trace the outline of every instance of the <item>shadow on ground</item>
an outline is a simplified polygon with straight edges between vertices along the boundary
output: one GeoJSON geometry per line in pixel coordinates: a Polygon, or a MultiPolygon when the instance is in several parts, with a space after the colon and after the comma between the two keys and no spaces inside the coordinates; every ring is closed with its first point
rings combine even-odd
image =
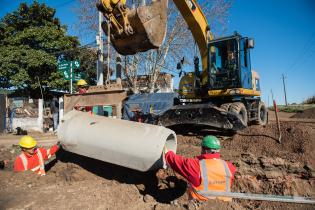
{"type": "Polygon", "coordinates": [[[177,134],[185,136],[203,136],[210,135],[221,136],[225,136],[230,137],[236,134],[236,131],[229,130],[225,130],[215,129],[208,126],[194,125],[178,125],[169,127],[171,129],[177,134]]]}
{"type": "MultiPolygon", "coordinates": [[[[76,154],[60,149],[56,155],[58,160],[66,163],[68,162],[76,164],[88,171],[98,176],[108,180],[115,180],[121,183],[130,184],[136,185],[139,191],[143,195],[149,194],[158,202],[165,203],[169,203],[174,200],[182,196],[186,191],[187,185],[185,181],[178,179],[174,176],[170,176],[166,177],[166,180],[159,180],[156,175],[157,171],[141,172],[120,166],[108,163],[76,154]],[[160,187],[161,182],[164,182],[164,187],[160,187]],[[145,186],[143,187],[138,187],[139,186],[145,186]]],[[[54,165],[54,162],[50,164],[54,165]]]]}

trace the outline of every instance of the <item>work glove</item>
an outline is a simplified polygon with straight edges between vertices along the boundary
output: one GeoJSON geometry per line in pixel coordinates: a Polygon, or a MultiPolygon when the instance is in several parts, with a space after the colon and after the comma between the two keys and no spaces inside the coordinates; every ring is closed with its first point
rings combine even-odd
{"type": "Polygon", "coordinates": [[[164,155],[169,151],[166,146],[164,146],[163,151],[164,155]]]}
{"type": "Polygon", "coordinates": [[[9,160],[5,159],[7,160],[2,161],[4,162],[4,166],[7,166],[9,162],[9,160]]]}
{"type": "Polygon", "coordinates": [[[166,160],[165,156],[168,151],[167,147],[165,146],[164,146],[162,155],[163,161],[163,168],[166,169],[167,169],[168,166],[166,160]]]}
{"type": "Polygon", "coordinates": [[[57,143],[58,148],[61,148],[62,146],[61,142],[59,140],[57,143]]]}

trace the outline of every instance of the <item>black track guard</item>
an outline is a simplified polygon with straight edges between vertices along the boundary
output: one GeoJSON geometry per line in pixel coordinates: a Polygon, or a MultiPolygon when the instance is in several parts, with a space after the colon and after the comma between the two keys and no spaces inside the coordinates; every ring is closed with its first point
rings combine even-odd
{"type": "Polygon", "coordinates": [[[159,117],[159,124],[167,127],[175,125],[182,125],[186,124],[199,125],[204,125],[209,126],[220,129],[233,130],[240,130],[246,127],[237,115],[233,113],[227,112],[215,106],[207,104],[195,104],[191,105],[179,105],[172,107],[172,109],[166,111],[163,115],[159,117]]]}

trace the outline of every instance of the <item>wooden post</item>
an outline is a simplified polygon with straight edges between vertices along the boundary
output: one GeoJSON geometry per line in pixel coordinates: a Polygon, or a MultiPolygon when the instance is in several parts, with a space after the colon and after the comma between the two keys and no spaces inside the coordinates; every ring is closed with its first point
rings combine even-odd
{"type": "Polygon", "coordinates": [[[278,142],[281,143],[281,133],[280,124],[278,116],[277,112],[278,114],[278,109],[276,103],[276,102],[274,99],[273,102],[275,113],[277,125],[279,137],[278,142]]]}
{"type": "Polygon", "coordinates": [[[37,124],[40,131],[43,132],[43,123],[44,121],[43,114],[44,100],[42,99],[38,99],[38,115],[37,124]]]}

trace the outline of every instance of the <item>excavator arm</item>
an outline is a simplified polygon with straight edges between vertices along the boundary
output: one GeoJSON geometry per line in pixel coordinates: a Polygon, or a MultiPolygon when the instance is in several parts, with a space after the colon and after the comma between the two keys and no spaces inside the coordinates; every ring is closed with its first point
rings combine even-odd
{"type": "Polygon", "coordinates": [[[208,49],[207,45],[209,41],[213,39],[213,35],[210,30],[210,27],[205,16],[202,11],[200,7],[195,0],[173,0],[173,1],[178,9],[185,20],[198,46],[201,57],[202,63],[202,68],[203,72],[206,72],[208,68],[207,59],[208,49]]]}
{"type": "MultiPolygon", "coordinates": [[[[107,35],[108,33],[105,24],[109,23],[111,28],[111,40],[114,47],[120,54],[127,55],[158,48],[162,45],[166,34],[167,10],[168,0],[161,0],[153,1],[151,5],[138,7],[137,9],[131,10],[126,6],[126,0],[100,0],[97,4],[98,10],[102,12],[106,18],[103,29],[107,35]]],[[[207,72],[208,67],[207,60],[208,50],[207,43],[214,38],[213,37],[207,20],[200,7],[195,0],[173,0],[176,6],[185,20],[198,46],[202,61],[202,68],[203,72],[207,72]]]]}

